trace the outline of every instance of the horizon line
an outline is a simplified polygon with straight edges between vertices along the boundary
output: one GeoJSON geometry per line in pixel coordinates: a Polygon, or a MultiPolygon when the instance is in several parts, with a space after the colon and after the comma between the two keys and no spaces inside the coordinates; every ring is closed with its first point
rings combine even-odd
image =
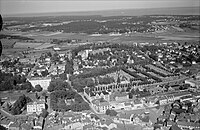
{"type": "MultiPolygon", "coordinates": [[[[67,13],[82,13],[91,12],[106,11],[113,11],[128,10],[134,10],[149,9],[162,9],[177,8],[199,8],[200,11],[200,5],[196,5],[198,6],[193,6],[177,7],[163,7],[143,8],[144,7],[140,8],[127,8],[111,9],[104,9],[94,10],[90,10],[74,11],[67,11],[51,12],[41,12],[25,13],[18,13],[14,14],[16,13],[8,14],[0,14],[4,17],[33,17],[35,16],[22,16],[25,15],[39,15],[50,16],[54,16],[49,14],[52,13],[52,14],[67,13]],[[46,14],[48,15],[45,15],[46,14]]],[[[40,17],[41,16],[37,16],[35,17],[40,17]]],[[[96,14],[97,16],[100,14],[96,14]]],[[[94,16],[96,15],[94,14],[93,14],[94,16]]],[[[199,13],[198,15],[200,15],[199,13]]],[[[60,16],[62,16],[61,14],[60,16]]]]}

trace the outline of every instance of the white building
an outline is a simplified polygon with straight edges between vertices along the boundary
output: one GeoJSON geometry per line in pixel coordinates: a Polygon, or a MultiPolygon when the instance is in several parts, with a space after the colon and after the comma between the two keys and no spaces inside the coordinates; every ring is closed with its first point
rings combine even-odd
{"type": "Polygon", "coordinates": [[[104,113],[105,113],[107,109],[110,109],[110,105],[109,102],[108,102],[105,100],[100,101],[102,100],[100,99],[96,99],[92,101],[92,104],[94,108],[95,108],[97,112],[104,113]]]}
{"type": "Polygon", "coordinates": [[[41,101],[37,102],[31,102],[27,104],[27,113],[30,114],[35,113],[33,112],[40,113],[41,113],[44,108],[45,110],[45,103],[41,101]]]}
{"type": "Polygon", "coordinates": [[[78,56],[79,54],[82,58],[82,60],[83,60],[87,59],[89,54],[89,50],[86,50],[78,52],[78,56]]]}
{"type": "Polygon", "coordinates": [[[47,77],[43,78],[32,78],[27,80],[32,84],[32,86],[38,85],[38,84],[44,89],[42,90],[47,90],[48,87],[51,81],[51,78],[50,77],[47,77]]]}

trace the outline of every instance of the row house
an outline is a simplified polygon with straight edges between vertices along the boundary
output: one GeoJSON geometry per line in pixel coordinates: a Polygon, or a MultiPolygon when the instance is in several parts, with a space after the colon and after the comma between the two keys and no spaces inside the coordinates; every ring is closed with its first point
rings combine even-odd
{"type": "Polygon", "coordinates": [[[114,84],[102,85],[95,86],[95,90],[97,91],[101,91],[112,90],[118,90],[122,88],[124,88],[124,89],[128,87],[131,87],[131,84],[129,83],[125,83],[121,84],[123,83],[118,84],[116,83],[112,83],[114,84]]]}
{"type": "Polygon", "coordinates": [[[110,101],[110,95],[111,93],[106,91],[98,92],[93,92],[89,87],[85,87],[84,90],[84,94],[87,98],[88,99],[91,101],[97,99],[101,99],[102,98],[106,100],[106,101],[110,101]]]}

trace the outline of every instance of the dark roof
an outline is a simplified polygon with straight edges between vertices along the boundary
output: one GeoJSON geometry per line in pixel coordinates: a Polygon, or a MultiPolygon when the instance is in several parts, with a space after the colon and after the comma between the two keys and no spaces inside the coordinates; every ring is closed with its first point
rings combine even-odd
{"type": "Polygon", "coordinates": [[[108,95],[109,93],[105,91],[103,91],[101,92],[105,95],[108,95]]]}
{"type": "Polygon", "coordinates": [[[95,96],[96,94],[94,92],[90,92],[90,96],[95,96]]]}

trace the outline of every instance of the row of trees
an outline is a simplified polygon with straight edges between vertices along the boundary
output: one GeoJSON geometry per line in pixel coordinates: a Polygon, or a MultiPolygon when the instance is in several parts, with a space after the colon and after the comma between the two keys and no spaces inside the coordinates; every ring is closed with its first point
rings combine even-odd
{"type": "Polygon", "coordinates": [[[73,74],[73,64],[72,60],[67,59],[67,61],[65,67],[65,72],[63,73],[69,74],[73,74]]]}
{"type": "Polygon", "coordinates": [[[0,37],[0,39],[8,38],[13,39],[26,40],[34,40],[34,39],[26,37],[19,36],[13,35],[9,35],[1,34],[0,37]]]}
{"type": "Polygon", "coordinates": [[[26,80],[25,76],[18,75],[14,75],[11,73],[5,73],[0,71],[0,91],[16,90],[22,90],[31,89],[32,87],[32,85],[27,81],[26,80]]]}
{"type": "Polygon", "coordinates": [[[139,69],[138,69],[133,66],[133,68],[137,70],[138,72],[143,74],[147,76],[149,78],[156,80],[157,82],[161,82],[163,81],[159,78],[146,72],[147,71],[143,71],[139,69]]]}
{"type": "Polygon", "coordinates": [[[16,115],[21,114],[23,108],[26,107],[27,103],[32,102],[32,99],[24,95],[23,95],[19,97],[17,101],[16,99],[16,101],[13,105],[10,110],[13,115],[16,115]]]}
{"type": "Polygon", "coordinates": [[[142,81],[147,81],[147,78],[142,77],[138,75],[137,74],[136,72],[132,72],[127,69],[123,68],[122,70],[135,78],[142,81]]]}
{"type": "Polygon", "coordinates": [[[163,77],[166,77],[166,75],[153,69],[151,69],[151,68],[144,65],[142,67],[146,69],[147,72],[152,72],[163,77]]]}
{"type": "Polygon", "coordinates": [[[103,77],[98,77],[98,83],[101,84],[110,84],[115,82],[114,78],[113,77],[105,76],[103,77]]]}
{"type": "Polygon", "coordinates": [[[110,109],[112,110],[108,109],[106,111],[106,115],[112,116],[116,116],[118,113],[114,110],[110,109]]]}

